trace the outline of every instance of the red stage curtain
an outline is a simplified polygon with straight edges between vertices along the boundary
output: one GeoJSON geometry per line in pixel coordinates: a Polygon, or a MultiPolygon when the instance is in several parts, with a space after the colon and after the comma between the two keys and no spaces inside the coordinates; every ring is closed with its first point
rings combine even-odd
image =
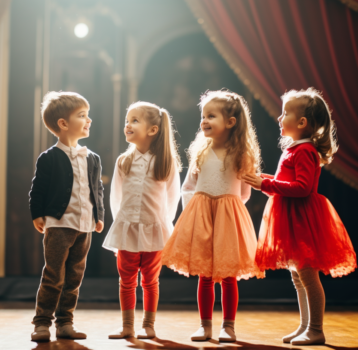
{"type": "Polygon", "coordinates": [[[225,0],[186,0],[189,6],[215,46],[238,76],[253,93],[255,98],[259,99],[270,115],[276,117],[280,116],[281,104],[280,96],[287,90],[306,88],[312,86],[322,91],[324,96],[333,112],[338,131],[339,150],[333,162],[328,168],[336,175],[354,187],[358,189],[358,14],[337,0],[225,0]]]}

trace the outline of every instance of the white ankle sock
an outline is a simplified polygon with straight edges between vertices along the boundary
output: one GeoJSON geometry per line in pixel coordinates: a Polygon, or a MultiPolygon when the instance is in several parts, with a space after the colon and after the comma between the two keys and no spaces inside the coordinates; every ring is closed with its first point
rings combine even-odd
{"type": "Polygon", "coordinates": [[[128,337],[132,337],[135,335],[134,328],[134,322],[135,310],[133,309],[131,310],[126,310],[122,311],[122,320],[123,326],[109,335],[109,339],[119,339],[128,337]]]}
{"type": "Polygon", "coordinates": [[[234,329],[235,323],[235,321],[233,320],[223,320],[222,326],[220,331],[219,340],[221,342],[232,342],[236,341],[235,328],[234,329]]]}
{"type": "Polygon", "coordinates": [[[156,335],[156,331],[155,333],[154,327],[156,312],[154,312],[144,311],[144,315],[143,319],[142,328],[138,333],[137,331],[137,338],[140,339],[151,339],[155,337],[156,335]]]}
{"type": "Polygon", "coordinates": [[[211,339],[212,335],[212,320],[201,320],[201,324],[200,327],[195,333],[191,335],[191,340],[194,341],[202,341],[206,340],[211,339]]]}
{"type": "Polygon", "coordinates": [[[325,338],[324,334],[322,330],[319,331],[314,329],[307,328],[302,334],[292,339],[291,342],[292,345],[305,345],[324,344],[325,342],[325,338]]]}

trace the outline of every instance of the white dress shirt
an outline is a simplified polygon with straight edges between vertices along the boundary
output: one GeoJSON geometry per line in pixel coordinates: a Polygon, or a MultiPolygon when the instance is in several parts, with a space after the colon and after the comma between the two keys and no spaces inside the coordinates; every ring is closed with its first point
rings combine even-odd
{"type": "Polygon", "coordinates": [[[173,230],[173,226],[172,221],[174,220],[180,196],[180,177],[175,164],[167,181],[157,181],[154,177],[154,167],[155,157],[148,152],[142,155],[136,148],[130,172],[127,176],[120,172],[117,159],[112,180],[110,198],[110,205],[114,221],[103,243],[104,248],[115,251],[124,250],[131,252],[146,252],[159,251],[163,249],[173,230]]]}
{"type": "Polygon", "coordinates": [[[65,212],[59,221],[55,217],[45,216],[45,228],[56,227],[70,228],[82,232],[92,232],[95,228],[95,221],[93,215],[93,205],[90,199],[90,191],[87,168],[87,153],[88,155],[87,147],[82,147],[78,144],[76,148],[72,147],[68,147],[59,141],[56,146],[66,153],[70,160],[73,171],[73,183],[71,197],[65,212]]]}
{"type": "Polygon", "coordinates": [[[237,173],[232,169],[231,164],[227,162],[225,171],[223,171],[224,164],[222,160],[217,157],[214,151],[210,148],[198,174],[194,174],[193,167],[189,168],[187,175],[182,187],[182,191],[183,209],[184,209],[196,192],[204,192],[213,196],[217,196],[225,194],[231,194],[239,196],[244,204],[248,201],[251,195],[251,186],[237,178],[237,173]]]}

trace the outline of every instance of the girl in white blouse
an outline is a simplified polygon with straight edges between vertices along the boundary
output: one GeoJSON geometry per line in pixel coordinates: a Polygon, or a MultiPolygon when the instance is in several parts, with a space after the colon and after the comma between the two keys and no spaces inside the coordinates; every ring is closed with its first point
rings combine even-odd
{"type": "Polygon", "coordinates": [[[138,338],[155,338],[154,324],[159,295],[159,276],[162,265],[161,261],[162,249],[172,233],[174,220],[180,195],[180,182],[179,173],[181,165],[173,133],[171,119],[168,112],[154,104],[143,102],[135,102],[128,109],[124,131],[127,140],[130,144],[127,151],[119,156],[116,162],[111,188],[110,199],[111,209],[114,221],[102,246],[117,253],[117,265],[120,277],[120,299],[123,323],[122,327],[109,335],[109,339],[114,339],[134,336],[134,314],[136,299],[136,291],[139,269],[141,272],[141,283],[143,290],[144,315],[142,328],[137,334],[138,338]]]}
{"type": "Polygon", "coordinates": [[[226,91],[210,91],[202,96],[200,104],[201,110],[201,128],[188,151],[190,164],[187,176],[182,188],[184,210],[177,222],[173,234],[164,248],[162,258],[163,264],[185,275],[199,275],[198,296],[198,303],[201,321],[201,325],[198,331],[192,335],[191,340],[206,340],[212,337],[212,315],[215,298],[214,291],[214,283],[219,281],[222,285],[223,322],[219,337],[219,341],[236,341],[234,325],[238,301],[238,291],[237,280],[253,277],[263,278],[264,274],[258,268],[255,262],[257,240],[250,216],[244,204],[250,197],[251,187],[240,179],[242,174],[258,172],[260,164],[260,151],[246,102],[240,95],[226,91]]]}

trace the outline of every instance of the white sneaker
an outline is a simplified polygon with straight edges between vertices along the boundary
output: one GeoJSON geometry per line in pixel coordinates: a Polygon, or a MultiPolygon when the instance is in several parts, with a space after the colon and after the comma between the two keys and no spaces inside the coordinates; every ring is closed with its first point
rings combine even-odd
{"type": "Polygon", "coordinates": [[[65,324],[67,325],[60,326],[57,328],[56,333],[56,337],[59,338],[78,339],[86,339],[87,337],[87,335],[85,333],[78,330],[71,324],[65,324]]]}
{"type": "Polygon", "coordinates": [[[49,341],[50,339],[51,333],[50,335],[49,327],[47,326],[35,326],[34,331],[31,335],[31,339],[32,341],[41,342],[49,341]]]}

